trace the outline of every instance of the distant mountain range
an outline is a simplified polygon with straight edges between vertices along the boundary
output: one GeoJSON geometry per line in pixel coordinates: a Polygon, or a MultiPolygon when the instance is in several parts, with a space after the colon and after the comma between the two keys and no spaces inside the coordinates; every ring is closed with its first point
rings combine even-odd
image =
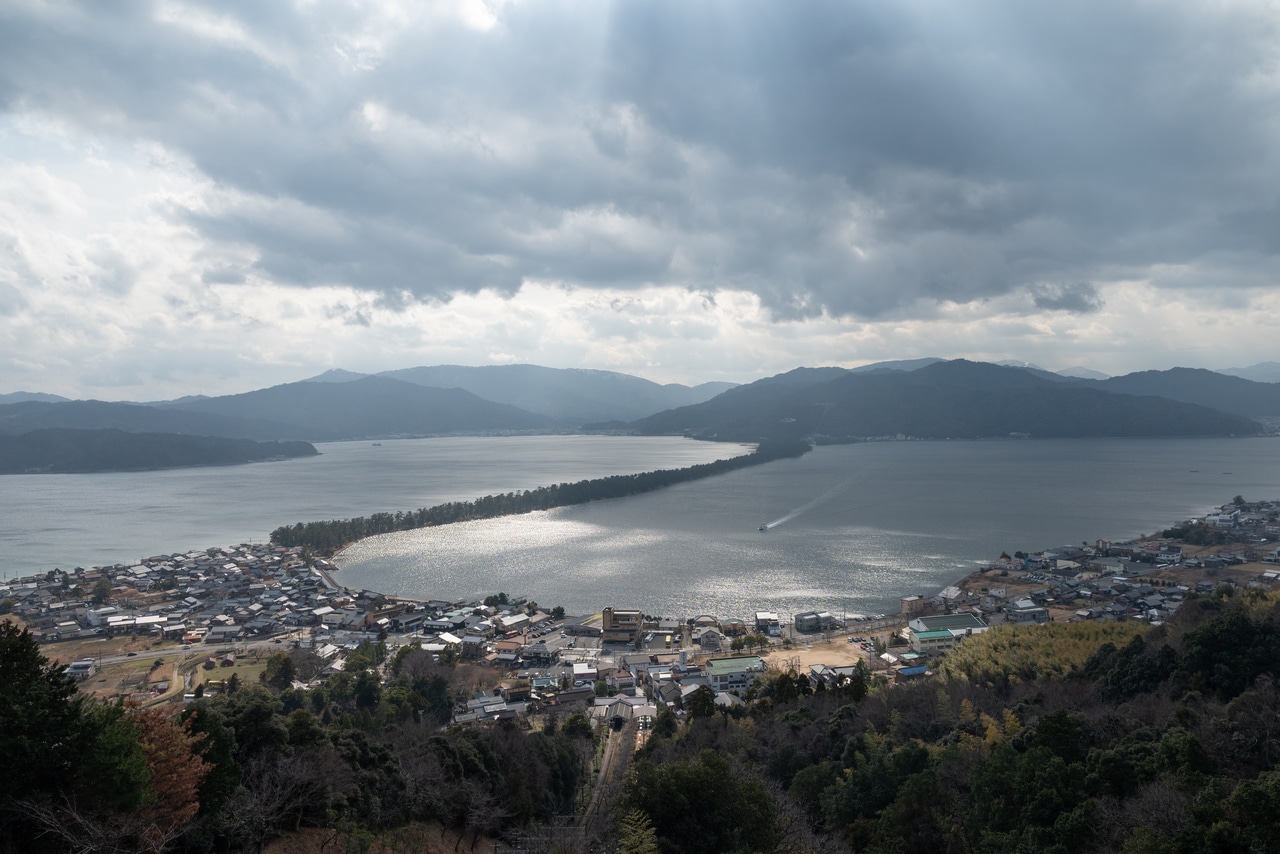
{"type": "Polygon", "coordinates": [[[348,439],[486,432],[546,430],[555,426],[553,419],[501,403],[495,403],[458,388],[432,388],[385,377],[371,376],[348,382],[334,383],[297,382],[240,394],[167,404],[164,409],[275,426],[276,432],[310,441],[336,441],[348,439]]]}
{"type": "Polygon", "coordinates": [[[1204,406],[1246,416],[1280,416],[1280,384],[1258,382],[1201,369],[1175,368],[1163,371],[1143,371],[1098,382],[1095,387],[1108,391],[1125,394],[1156,396],[1204,406]]]}
{"type": "Polygon", "coordinates": [[[1280,362],[1270,361],[1256,364],[1246,368],[1234,368],[1221,369],[1216,372],[1257,382],[1272,383],[1280,382],[1280,362]]]}
{"type": "Polygon", "coordinates": [[[629,425],[644,434],[680,434],[727,441],[811,437],[818,441],[842,442],[872,437],[906,436],[931,439],[1005,437],[1015,434],[1042,437],[1130,436],[1198,436],[1257,435],[1262,426],[1249,418],[1200,405],[1145,395],[1146,391],[1103,390],[1104,383],[1042,376],[1042,371],[958,360],[931,364],[910,372],[852,372],[841,369],[802,369],[730,390],[706,403],[656,414],[629,425]]]}
{"type": "Polygon", "coordinates": [[[58,395],[19,391],[14,393],[0,394],[0,405],[27,402],[45,402],[49,403],[64,402],[69,399],[58,395]]]}
{"type": "MultiPolygon", "coordinates": [[[[444,365],[387,371],[375,375],[428,387],[462,389],[484,399],[514,406],[551,419],[561,426],[575,427],[585,423],[616,420],[629,421],[663,410],[703,402],[733,387],[733,383],[711,382],[692,387],[676,384],[661,385],[635,376],[603,370],[559,369],[530,365],[508,365],[473,367],[444,365]]],[[[343,370],[331,370],[310,381],[331,383],[350,382],[367,376],[343,370]]]]}
{"type": "Polygon", "coordinates": [[[664,385],[609,371],[565,370],[523,365],[471,368],[456,366],[419,367],[372,376],[334,370],[310,379],[225,397],[194,396],[153,404],[28,399],[0,405],[0,437],[56,428],[215,437],[261,441],[300,440],[309,442],[438,435],[606,429],[652,434],[679,434],[733,441],[804,438],[833,442],[902,435],[920,438],[1034,436],[1197,436],[1256,435],[1263,427],[1252,418],[1280,419],[1280,384],[1258,382],[1204,370],[1182,368],[1098,379],[1086,369],[1074,369],[1078,377],[1049,372],[1032,365],[1008,366],[933,358],[879,363],[854,369],[831,367],[801,368],[741,386],[715,382],[698,386],[664,385]]]}
{"type": "Polygon", "coordinates": [[[1057,371],[1056,373],[1063,377],[1098,380],[1104,380],[1110,378],[1107,374],[1081,366],[1074,366],[1057,371]]]}

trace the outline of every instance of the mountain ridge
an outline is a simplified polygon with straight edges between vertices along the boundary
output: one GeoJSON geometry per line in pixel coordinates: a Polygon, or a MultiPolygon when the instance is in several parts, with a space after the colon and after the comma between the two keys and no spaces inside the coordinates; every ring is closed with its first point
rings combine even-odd
{"type": "MultiPolygon", "coordinates": [[[[513,406],[554,419],[561,426],[579,426],[585,423],[615,420],[627,421],[669,408],[705,401],[736,384],[709,381],[692,387],[674,383],[660,384],[632,375],[597,369],[575,368],[551,368],[529,364],[480,366],[438,365],[384,371],[376,375],[427,387],[463,389],[484,399],[513,406]]],[[[320,376],[336,374],[332,370],[320,376]]]]}
{"type": "Polygon", "coordinates": [[[1249,418],[1273,421],[1280,415],[1280,384],[1261,383],[1200,369],[1146,371],[1102,380],[1067,376],[1032,367],[929,358],[846,367],[800,367],[747,384],[662,385],[616,372],[531,366],[434,366],[366,376],[335,369],[312,379],[221,397],[190,396],[154,404],[77,401],[0,403],[0,436],[44,428],[102,429],[215,436],[240,439],[330,441],[436,435],[600,429],[683,434],[736,440],[813,435],[830,442],[902,434],[923,438],[1074,435],[1251,435],[1259,429],[1249,418]],[[591,413],[636,414],[636,418],[589,419],[591,413]],[[539,413],[514,404],[512,399],[538,406],[539,413]]]}
{"type": "Polygon", "coordinates": [[[954,360],[903,373],[882,372],[830,375],[789,373],[735,389],[706,403],[657,414],[629,425],[642,434],[678,434],[735,441],[811,437],[818,441],[838,442],[899,435],[931,439],[1004,437],[1014,434],[1040,437],[1257,435],[1262,426],[1245,417],[1167,399],[1119,394],[1059,378],[1052,380],[1022,368],[954,360]]]}

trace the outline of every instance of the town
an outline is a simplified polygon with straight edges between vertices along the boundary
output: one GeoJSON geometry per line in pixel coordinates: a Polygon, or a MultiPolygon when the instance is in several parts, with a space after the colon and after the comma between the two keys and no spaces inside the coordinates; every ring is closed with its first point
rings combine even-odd
{"type": "Polygon", "coordinates": [[[1271,589],[1280,578],[1280,502],[1247,502],[1240,498],[1156,535],[1125,542],[1103,541],[1004,556],[935,595],[904,595],[898,614],[862,616],[813,611],[788,615],[763,610],[747,617],[700,614],[658,618],[633,607],[604,606],[599,614],[570,617],[557,608],[499,593],[475,602],[418,601],[345,588],[335,581],[336,567],[297,548],[251,544],[148,557],[134,564],[59,570],[0,583],[0,612],[19,619],[87,693],[103,698],[123,697],[143,705],[187,702],[276,674],[269,663],[290,658],[285,687],[307,691],[343,672],[350,657],[376,647],[380,663],[413,651],[446,666],[470,665],[474,678],[465,696],[455,697],[451,724],[474,725],[532,715],[581,713],[616,728],[634,720],[642,733],[662,710],[683,714],[698,691],[727,713],[752,701],[756,682],[770,673],[791,672],[817,691],[855,679],[887,685],[931,677],[936,660],[965,639],[999,625],[1086,621],[1142,621],[1156,625],[1169,618],[1189,597],[1214,593],[1221,587],[1271,589]]]}

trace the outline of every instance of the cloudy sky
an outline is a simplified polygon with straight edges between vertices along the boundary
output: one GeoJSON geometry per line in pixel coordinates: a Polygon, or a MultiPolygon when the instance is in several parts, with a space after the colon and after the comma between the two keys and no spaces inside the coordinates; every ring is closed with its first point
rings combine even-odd
{"type": "Polygon", "coordinates": [[[1113,374],[1179,365],[1224,369],[1280,358],[1280,12],[1267,2],[996,2],[555,0],[95,2],[10,0],[0,5],[0,388],[119,400],[233,392],[304,378],[333,367],[369,372],[417,365],[523,363],[618,370],[666,382],[745,381],[803,365],[846,365],[925,356],[1028,360],[1052,369],[1082,365],[1113,374]]]}

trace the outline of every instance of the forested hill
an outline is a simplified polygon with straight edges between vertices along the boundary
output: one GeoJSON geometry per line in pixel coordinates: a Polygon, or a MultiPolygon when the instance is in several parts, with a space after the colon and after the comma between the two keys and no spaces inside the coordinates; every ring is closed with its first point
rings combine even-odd
{"type": "Polygon", "coordinates": [[[1223,587],[1213,596],[1189,599],[1169,625],[1160,628],[1086,623],[1050,627],[1004,626],[965,641],[942,665],[943,676],[869,691],[865,671],[841,687],[811,692],[808,679],[777,671],[747,697],[755,703],[739,711],[704,705],[686,729],[658,728],[643,751],[618,812],[644,828],[662,852],[732,851],[955,852],[998,854],[1017,852],[1172,854],[1179,852],[1270,852],[1280,850],[1280,602],[1276,595],[1223,587]],[[1049,645],[1039,639],[1046,631],[1058,632],[1049,645]]]}
{"type": "Polygon", "coordinates": [[[762,438],[812,437],[817,441],[837,442],[900,434],[918,438],[985,438],[1024,434],[1036,437],[1145,437],[1258,435],[1262,426],[1249,418],[1163,398],[1118,394],[1063,379],[1046,379],[1024,369],[958,360],[931,364],[911,372],[889,371],[867,373],[795,371],[730,390],[703,404],[679,408],[636,421],[630,427],[644,434],[682,434],[721,440],[752,441],[762,438]]]}
{"type": "Polygon", "coordinates": [[[272,422],[284,426],[290,436],[316,441],[341,441],[346,439],[545,429],[552,425],[551,419],[509,405],[491,402],[461,389],[430,388],[385,377],[368,377],[345,383],[296,382],[235,395],[176,402],[167,406],[183,411],[251,421],[272,422]]]}
{"type": "Polygon", "coordinates": [[[614,476],[553,485],[520,492],[486,496],[472,501],[451,502],[413,511],[375,513],[368,517],[313,522],[282,526],[271,533],[271,542],[288,547],[304,546],[318,553],[329,554],[365,537],[467,521],[527,513],[603,499],[626,497],[759,464],[802,455],[812,448],[805,442],[776,440],[761,443],[753,453],[684,468],[614,476]]]}
{"type": "Polygon", "coordinates": [[[200,466],[232,465],[273,459],[312,456],[318,453],[314,446],[302,441],[271,442],[165,433],[134,433],[115,429],[89,430],[51,428],[31,431],[14,436],[0,435],[0,474],[33,473],[75,473],[148,470],[200,466]]]}
{"type": "Polygon", "coordinates": [[[372,377],[345,383],[296,382],[241,394],[210,398],[194,397],[152,406],[104,401],[28,402],[0,405],[0,434],[16,434],[49,427],[95,430],[110,428],[138,432],[166,432],[263,440],[298,439],[309,441],[334,441],[402,436],[545,430],[554,425],[550,418],[485,400],[460,389],[428,388],[391,379],[372,377]]]}
{"type": "Polygon", "coordinates": [[[1097,382],[1095,387],[1118,393],[1136,395],[1154,395],[1174,400],[1206,406],[1223,411],[1247,416],[1280,415],[1280,383],[1255,381],[1201,369],[1175,368],[1163,371],[1142,371],[1097,382]]]}

